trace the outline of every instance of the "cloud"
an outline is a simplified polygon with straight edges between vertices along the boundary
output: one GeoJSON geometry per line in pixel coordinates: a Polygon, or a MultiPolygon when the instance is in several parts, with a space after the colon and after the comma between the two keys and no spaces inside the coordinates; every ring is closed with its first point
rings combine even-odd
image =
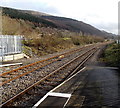
{"type": "Polygon", "coordinates": [[[118,34],[118,23],[103,23],[105,24],[101,24],[99,25],[98,23],[97,27],[103,30],[117,34],[118,34]]]}
{"type": "Polygon", "coordinates": [[[49,13],[57,15],[57,14],[61,14],[60,13],[57,8],[54,7],[45,2],[42,2],[42,0],[2,0],[0,4],[2,6],[10,7],[20,9],[28,10],[32,10],[48,13],[49,15],[49,13]]]}

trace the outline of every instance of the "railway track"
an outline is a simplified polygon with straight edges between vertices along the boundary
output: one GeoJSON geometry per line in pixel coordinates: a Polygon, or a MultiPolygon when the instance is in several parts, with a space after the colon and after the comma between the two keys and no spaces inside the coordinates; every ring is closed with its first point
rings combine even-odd
{"type": "MultiPolygon", "coordinates": [[[[79,48],[65,53],[54,56],[43,60],[32,63],[28,65],[23,66],[16,69],[11,70],[7,72],[5,72],[1,74],[0,75],[1,79],[2,77],[2,83],[0,83],[0,87],[1,86],[10,82],[11,81],[12,81],[26,75],[32,72],[33,72],[38,69],[46,66],[61,59],[66,57],[67,56],[71,55],[73,53],[77,52],[81,50],[82,51],[84,47],[80,48],[79,48]]],[[[88,47],[87,45],[86,47],[88,47]]]]}
{"type": "Polygon", "coordinates": [[[32,67],[35,68],[34,70],[29,68],[29,65],[31,66],[31,64],[25,66],[23,66],[19,68],[0,74],[1,76],[0,80],[4,82],[1,83],[1,96],[0,98],[2,98],[0,102],[0,104],[4,102],[15,95],[22,91],[26,88],[30,86],[32,84],[36,82],[40,79],[44,77],[50,73],[52,71],[53,71],[60,66],[66,62],[68,62],[71,58],[72,60],[71,54],[73,57],[73,58],[78,55],[82,52],[84,52],[84,50],[87,50],[92,47],[92,45],[88,46],[87,46],[75,49],[76,50],[71,50],[64,53],[61,53],[59,54],[46,59],[41,60],[38,66],[40,67],[34,67],[38,65],[33,65],[38,62],[32,63],[32,67]],[[50,58],[54,58],[55,59],[50,59],[50,58]],[[44,60],[44,65],[43,63],[44,60]],[[27,66],[28,68],[26,68],[27,66]],[[48,60],[49,59],[51,60],[48,60]],[[21,69],[22,68],[24,69],[21,69]],[[39,69],[36,69],[37,68],[39,69]]]}
{"type": "MultiPolygon", "coordinates": [[[[59,84],[67,78],[68,78],[78,71],[85,62],[95,53],[98,48],[99,45],[95,45],[97,46],[92,46],[87,48],[87,51],[85,48],[76,49],[77,50],[72,51],[59,55],[49,58],[49,60],[48,59],[33,63],[32,66],[35,66],[37,63],[37,69],[36,68],[34,69],[29,68],[30,71],[29,71],[26,69],[28,73],[27,74],[28,74],[38,69],[39,66],[39,68],[49,65],[47,64],[52,64],[54,62],[62,59],[65,58],[65,57],[80,51],[83,50],[84,51],[80,54],[80,53],[74,58],[73,58],[69,61],[65,63],[58,68],[51,72],[50,72],[43,77],[42,76],[39,80],[28,86],[23,90],[18,92],[16,96],[16,94],[10,98],[5,101],[2,102],[1,107],[12,105],[18,106],[20,105],[27,106],[28,103],[29,105],[29,100],[33,99],[34,101],[30,102],[31,105],[30,106],[36,103],[37,102],[37,98],[39,98],[38,100],[43,96],[49,91],[59,84]],[[23,102],[28,101],[28,102],[26,105],[22,105],[24,104],[23,102]],[[48,61],[47,63],[44,63],[44,61],[48,61]],[[42,67],[40,64],[38,63],[42,63],[42,67]],[[21,96],[23,98],[20,98],[21,96]],[[18,100],[19,97],[20,99],[18,100]],[[61,56],[63,57],[60,57],[61,56]],[[34,99],[35,97],[35,100],[34,99]],[[16,101],[17,100],[19,101],[16,101]]],[[[6,73],[1,74],[1,76],[4,76],[8,74],[13,75],[19,68],[13,71],[13,70],[9,72],[4,72],[6,73]]],[[[22,69],[22,71],[27,67],[31,66],[31,64],[29,65],[27,65],[20,68],[21,71],[22,69]]],[[[7,83],[2,83],[3,86],[7,84],[8,84],[9,87],[8,81],[7,83]]],[[[26,74],[22,73],[25,77],[26,74]]],[[[21,77],[20,75],[19,79],[21,77]]]]}
{"type": "Polygon", "coordinates": [[[38,96],[38,94],[42,96],[58,84],[62,81],[67,77],[68,77],[74,73],[78,70],[76,69],[79,69],[89,57],[93,54],[94,54],[94,52],[99,48],[91,48],[91,49],[87,51],[80,55],[79,55],[65,64],[49,74],[43,78],[27,88],[13,97],[2,104],[1,106],[6,106],[13,102],[21,96],[27,93],[28,96],[28,94],[30,95],[37,94],[38,96]],[[28,92],[32,89],[32,92],[33,93],[28,92]],[[77,64],[75,65],[73,67],[73,64],[77,64]],[[33,88],[35,89],[33,91],[32,87],[33,88]],[[77,67],[79,64],[79,68],[77,67]],[[73,73],[71,73],[72,71],[73,73]],[[78,61],[80,62],[77,62],[78,61]]]}
{"type": "Polygon", "coordinates": [[[8,63],[0,65],[0,72],[3,73],[1,72],[6,72],[17,68],[22,66],[22,63],[18,63],[8,64],[10,63],[6,64],[8,63]]]}

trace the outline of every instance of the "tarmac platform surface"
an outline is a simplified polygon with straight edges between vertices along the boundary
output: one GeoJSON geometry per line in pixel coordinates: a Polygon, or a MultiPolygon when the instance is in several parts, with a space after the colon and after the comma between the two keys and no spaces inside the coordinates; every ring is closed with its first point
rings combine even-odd
{"type": "Polygon", "coordinates": [[[107,67],[103,64],[99,63],[97,60],[99,56],[100,50],[89,60],[89,61],[86,65],[85,63],[85,67],[70,78],[65,81],[61,84],[52,90],[45,96],[36,104],[38,108],[41,108],[42,106],[47,107],[51,107],[55,106],[61,108],[66,107],[70,107],[89,108],[87,107],[97,108],[106,107],[104,108],[115,107],[120,108],[120,73],[118,68],[112,67],[107,67]]]}

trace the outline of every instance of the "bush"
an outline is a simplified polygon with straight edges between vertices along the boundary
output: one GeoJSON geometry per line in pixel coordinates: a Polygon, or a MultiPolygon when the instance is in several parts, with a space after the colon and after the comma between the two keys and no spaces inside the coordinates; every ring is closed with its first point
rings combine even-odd
{"type": "Polygon", "coordinates": [[[111,66],[115,66],[120,67],[120,45],[116,44],[112,44],[108,46],[104,53],[104,61],[105,61],[107,65],[111,66]]]}

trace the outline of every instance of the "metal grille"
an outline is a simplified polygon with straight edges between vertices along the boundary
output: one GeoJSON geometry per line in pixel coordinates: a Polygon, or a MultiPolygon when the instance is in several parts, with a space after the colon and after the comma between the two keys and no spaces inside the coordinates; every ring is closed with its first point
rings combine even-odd
{"type": "Polygon", "coordinates": [[[9,55],[10,54],[21,53],[22,51],[22,44],[21,39],[22,41],[22,36],[18,36],[6,35],[0,35],[0,56],[9,55]]]}

